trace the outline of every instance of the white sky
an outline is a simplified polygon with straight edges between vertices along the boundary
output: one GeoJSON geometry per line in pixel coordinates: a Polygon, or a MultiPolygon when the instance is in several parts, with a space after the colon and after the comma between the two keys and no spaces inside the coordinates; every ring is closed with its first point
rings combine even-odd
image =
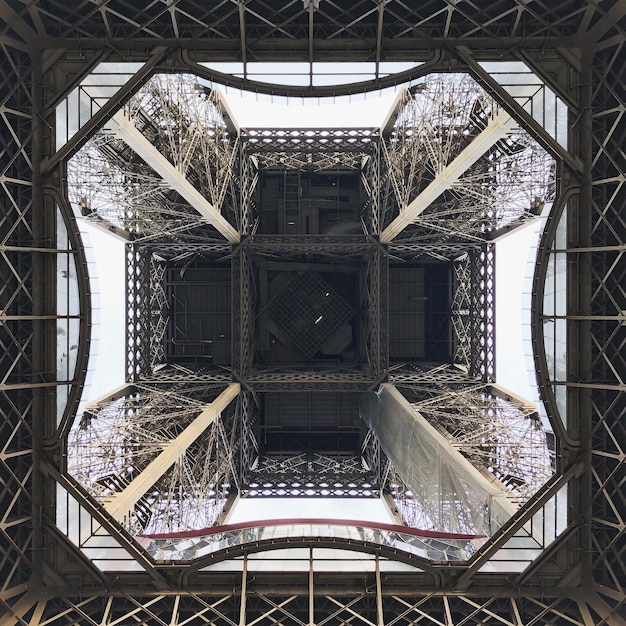
{"type": "Polygon", "coordinates": [[[92,334],[92,346],[90,351],[88,385],[83,395],[83,402],[89,402],[103,395],[125,382],[126,309],[125,260],[124,241],[116,236],[106,232],[81,218],[78,218],[82,233],[87,233],[86,246],[91,246],[97,272],[96,281],[91,280],[92,300],[92,320],[94,327],[92,334]]]}
{"type": "Polygon", "coordinates": [[[530,320],[531,280],[535,262],[539,220],[520,228],[505,236],[496,242],[496,379],[499,384],[525,398],[534,401],[536,394],[534,382],[534,364],[530,339],[530,320]]]}
{"type": "Polygon", "coordinates": [[[361,96],[306,100],[299,98],[286,99],[277,97],[270,101],[266,97],[230,89],[226,95],[227,103],[240,127],[294,127],[323,128],[359,127],[374,128],[380,126],[386,114],[390,109],[396,96],[396,92],[388,90],[384,93],[374,92],[365,99],[361,96]]]}
{"type": "Polygon", "coordinates": [[[347,519],[376,522],[395,523],[387,506],[382,500],[373,498],[363,499],[357,498],[245,498],[237,502],[228,518],[228,523],[268,520],[280,518],[347,519]]]}

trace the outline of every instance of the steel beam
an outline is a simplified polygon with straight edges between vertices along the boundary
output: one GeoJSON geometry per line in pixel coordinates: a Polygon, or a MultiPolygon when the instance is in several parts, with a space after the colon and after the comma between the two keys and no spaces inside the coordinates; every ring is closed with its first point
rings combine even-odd
{"type": "Polygon", "coordinates": [[[146,492],[185,452],[194,441],[212,424],[219,418],[222,412],[239,393],[240,387],[238,383],[232,383],[212,402],[204,408],[191,424],[165,446],[161,452],[124,490],[105,500],[104,507],[109,515],[121,522],[133,507],[146,492]]]}
{"type": "MultiPolygon", "coordinates": [[[[503,106],[523,122],[525,129],[537,140],[554,154],[563,160],[572,171],[580,172],[582,168],[581,160],[574,157],[544,129],[542,125],[513,97],[473,58],[466,47],[460,45],[457,49],[459,55],[472,71],[475,78],[500,100],[503,106]]],[[[539,83],[536,87],[542,87],[539,83]]]]}
{"type": "Polygon", "coordinates": [[[239,243],[239,235],[237,231],[205,197],[198,191],[174,165],[154,147],[136,127],[131,119],[122,111],[118,111],[107,123],[115,133],[122,140],[153,168],[158,175],[174,190],[181,196],[203,217],[221,233],[231,243],[239,243]]]}
{"type": "Polygon", "coordinates": [[[400,90],[395,98],[393,103],[385,117],[380,127],[380,133],[382,137],[386,137],[390,136],[392,132],[397,119],[403,107],[410,95],[407,89],[400,90]]]}
{"type": "Polygon", "coordinates": [[[381,243],[390,243],[410,224],[416,221],[423,212],[445,191],[453,187],[465,172],[485,154],[488,150],[514,130],[518,124],[506,111],[500,110],[476,137],[452,162],[441,170],[427,187],[403,209],[400,213],[383,231],[380,238],[381,243]]]}
{"type": "Polygon", "coordinates": [[[431,524],[458,533],[462,523],[473,524],[473,529],[463,527],[462,532],[484,532],[486,527],[494,522],[500,527],[517,512],[518,508],[502,484],[486,472],[478,469],[453,446],[451,441],[440,432],[391,384],[384,384],[374,398],[374,394],[361,404],[362,417],[375,433],[386,455],[421,505],[429,508],[438,519],[432,519],[431,524]],[[457,506],[473,507],[471,521],[463,521],[452,512],[442,513],[444,499],[456,489],[457,506]],[[460,482],[454,486],[449,482],[450,475],[463,476],[463,486],[459,489],[460,482]],[[488,502],[491,518],[486,520],[481,506],[488,502]],[[433,478],[431,486],[423,484],[423,477],[429,475],[433,478]],[[440,499],[439,503],[422,501],[434,495],[440,499]],[[437,494],[433,494],[432,485],[439,485],[437,494]],[[471,499],[478,498],[480,502],[471,499]]]}

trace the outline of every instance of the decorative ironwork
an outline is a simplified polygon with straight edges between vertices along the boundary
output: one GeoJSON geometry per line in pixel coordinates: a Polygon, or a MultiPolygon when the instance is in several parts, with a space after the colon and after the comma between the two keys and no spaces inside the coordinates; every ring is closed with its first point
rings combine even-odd
{"type": "Polygon", "coordinates": [[[232,482],[238,480],[234,469],[234,455],[237,449],[239,415],[233,414],[220,416],[199,428],[195,439],[180,449],[176,459],[157,470],[157,466],[167,448],[178,441],[184,431],[198,423],[206,408],[217,396],[215,386],[180,384],[172,386],[142,384],[127,388],[118,398],[88,409],[73,426],[68,442],[67,471],[99,502],[107,508],[107,502],[121,498],[139,482],[143,484],[131,506],[130,514],[122,513],[124,525],[133,532],[177,532],[211,525],[218,520],[232,482]]]}
{"type": "Polygon", "coordinates": [[[243,497],[379,497],[380,484],[372,471],[364,467],[360,457],[341,459],[328,457],[318,454],[309,455],[304,454],[293,457],[285,458],[261,457],[253,469],[248,472],[247,482],[242,492],[243,497]]]}
{"type": "Polygon", "coordinates": [[[127,328],[126,357],[127,377],[132,380],[139,376],[149,375],[152,370],[152,340],[146,331],[151,327],[150,290],[150,284],[151,256],[148,250],[137,246],[132,246],[126,253],[126,274],[127,296],[126,322],[127,328]]]}
{"type": "Polygon", "coordinates": [[[275,168],[291,170],[306,170],[319,171],[332,168],[360,170],[364,159],[376,147],[376,131],[372,129],[335,129],[331,128],[319,129],[282,129],[246,129],[243,139],[248,154],[254,156],[260,167],[267,169],[275,168]]]}
{"type": "MultiPolygon", "coordinates": [[[[619,547],[624,539],[623,318],[624,247],[622,157],[624,82],[623,3],[559,0],[539,8],[513,0],[486,6],[464,3],[456,5],[380,3],[375,9],[355,2],[287,4],[277,9],[259,1],[198,7],[179,3],[148,14],[142,6],[106,0],[95,11],[88,3],[73,5],[5,0],[1,25],[0,83],[3,217],[0,225],[2,265],[2,406],[0,462],[3,489],[0,495],[0,612],[8,623],[180,623],[199,618],[216,624],[288,622],[317,623],[327,619],[358,623],[541,623],[618,623],[623,619],[626,571],[619,547]],[[219,73],[200,62],[238,61],[241,75],[223,75],[230,85],[255,87],[259,92],[290,95],[360,93],[366,89],[397,84],[442,68],[464,67],[462,58],[513,60],[513,50],[569,108],[567,161],[575,175],[565,172],[560,182],[570,186],[566,248],[569,290],[567,320],[570,345],[566,380],[552,380],[544,367],[539,375],[547,387],[564,388],[568,399],[561,490],[569,485],[571,518],[550,549],[515,573],[491,571],[490,556],[511,537],[504,531],[467,565],[379,575],[385,559],[375,559],[357,583],[343,572],[311,573],[305,569],[285,579],[272,572],[246,573],[252,559],[240,562],[244,573],[196,572],[164,576],[121,531],[114,535],[129,571],[98,572],[57,529],[63,520],[54,518],[55,502],[70,485],[56,470],[64,445],[56,431],[55,400],[64,398],[44,342],[54,334],[54,322],[36,318],[56,314],[54,288],[42,295],[41,286],[51,285],[59,252],[42,196],[44,184],[60,190],[63,173],[58,167],[108,114],[96,111],[57,154],[52,135],[63,136],[61,125],[55,129],[54,109],[101,61],[147,63],[114,98],[121,102],[158,66],[168,71],[190,68],[215,81],[219,73]],[[274,62],[284,58],[288,47],[290,60],[305,62],[311,72],[304,86],[254,83],[253,60],[274,62]],[[365,84],[314,86],[318,62],[374,60],[365,84]],[[389,77],[389,60],[409,60],[423,65],[389,77]]],[[[453,237],[440,221],[425,227],[453,237]]],[[[461,239],[483,241],[474,231],[457,233],[461,239]]],[[[85,365],[81,359],[73,385],[79,385],[85,365]]],[[[71,214],[63,207],[60,221],[71,224],[71,214]]],[[[541,505],[544,491],[522,513],[541,505]]],[[[417,375],[400,367],[397,376],[417,375]]]]}

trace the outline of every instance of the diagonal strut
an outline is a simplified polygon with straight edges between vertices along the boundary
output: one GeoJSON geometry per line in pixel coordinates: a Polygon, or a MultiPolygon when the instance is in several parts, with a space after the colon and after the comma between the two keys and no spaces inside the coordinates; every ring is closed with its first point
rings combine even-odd
{"type": "Polygon", "coordinates": [[[205,407],[193,421],[176,437],[167,444],[156,458],[120,492],[105,500],[104,505],[105,510],[113,517],[121,522],[133,507],[155,482],[159,480],[176,461],[181,458],[189,446],[212,424],[219,418],[222,412],[238,394],[240,387],[239,383],[232,383],[212,402],[205,407]]]}
{"type": "Polygon", "coordinates": [[[445,191],[449,189],[458,182],[462,175],[475,163],[493,146],[499,141],[505,138],[519,124],[505,111],[501,109],[487,125],[465,149],[450,163],[439,172],[428,186],[415,198],[400,213],[383,231],[380,238],[381,243],[389,243],[405,229],[408,225],[412,223],[445,191]]]}

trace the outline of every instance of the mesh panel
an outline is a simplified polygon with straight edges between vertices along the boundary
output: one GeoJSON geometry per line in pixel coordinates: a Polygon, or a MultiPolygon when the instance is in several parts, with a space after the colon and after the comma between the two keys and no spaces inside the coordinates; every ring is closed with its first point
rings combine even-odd
{"type": "Polygon", "coordinates": [[[289,338],[298,349],[309,358],[316,354],[328,339],[336,333],[342,325],[354,316],[354,310],[316,273],[304,273],[295,275],[270,305],[270,317],[289,338]]]}

